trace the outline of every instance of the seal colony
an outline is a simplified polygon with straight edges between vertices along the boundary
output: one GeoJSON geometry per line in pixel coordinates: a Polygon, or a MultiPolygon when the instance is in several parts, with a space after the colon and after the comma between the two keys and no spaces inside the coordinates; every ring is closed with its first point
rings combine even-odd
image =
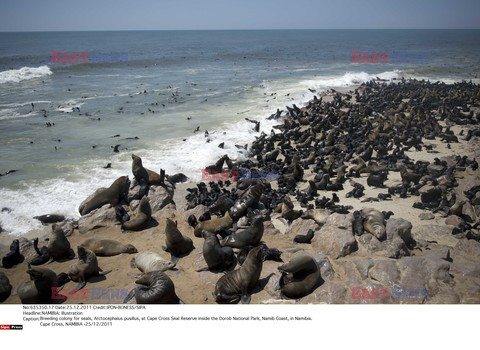
{"type": "MultiPolygon", "coordinates": [[[[234,179],[178,185],[185,178],[183,174],[170,175],[148,169],[148,160],[132,154],[132,172],[115,180],[110,187],[96,190],[78,207],[82,217],[76,223],[68,219],[56,223],[47,242],[18,240],[3,248],[0,293],[7,303],[52,302],[46,290],[64,284],[66,289],[81,288],[88,282],[96,286],[126,288],[132,291],[124,302],[151,303],[243,303],[254,302],[345,303],[360,302],[351,297],[350,287],[391,289],[394,285],[410,289],[428,288],[428,298],[401,300],[361,300],[367,302],[480,303],[480,276],[470,273],[480,268],[480,174],[478,170],[480,127],[480,85],[464,82],[451,85],[404,79],[390,84],[377,80],[363,84],[352,92],[329,91],[315,97],[302,108],[294,105],[271,115],[279,123],[267,134],[259,131],[259,124],[254,123],[252,131],[258,133],[256,140],[247,147],[248,159],[240,160],[224,155],[206,169],[218,172],[276,174],[256,181],[234,179]],[[76,248],[79,260],[71,262],[71,248],[76,248]],[[46,264],[41,269],[23,263],[23,258],[34,265],[46,264]],[[24,281],[26,272],[31,281],[24,281]]],[[[41,218],[46,225],[58,218],[47,214],[41,218]]]]}

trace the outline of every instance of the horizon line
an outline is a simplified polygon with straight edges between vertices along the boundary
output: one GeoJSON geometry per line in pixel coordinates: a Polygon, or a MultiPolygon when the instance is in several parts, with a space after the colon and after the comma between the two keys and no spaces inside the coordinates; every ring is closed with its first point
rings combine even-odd
{"type": "Polygon", "coordinates": [[[123,31],[127,32],[140,31],[301,31],[324,30],[480,30],[480,28],[283,28],[285,29],[273,28],[268,29],[262,28],[264,29],[103,29],[81,30],[32,30],[12,31],[8,30],[4,31],[0,31],[0,33],[36,33],[59,32],[119,32],[123,31]]]}

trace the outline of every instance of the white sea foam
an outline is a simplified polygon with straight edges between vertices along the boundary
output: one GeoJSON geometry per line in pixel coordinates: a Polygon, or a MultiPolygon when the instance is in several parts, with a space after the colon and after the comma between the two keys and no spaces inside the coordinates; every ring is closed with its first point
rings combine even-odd
{"type": "Polygon", "coordinates": [[[17,83],[21,81],[46,76],[53,74],[53,73],[48,66],[42,66],[38,67],[23,67],[19,69],[13,70],[8,70],[0,72],[0,84],[13,82],[17,83]]]}

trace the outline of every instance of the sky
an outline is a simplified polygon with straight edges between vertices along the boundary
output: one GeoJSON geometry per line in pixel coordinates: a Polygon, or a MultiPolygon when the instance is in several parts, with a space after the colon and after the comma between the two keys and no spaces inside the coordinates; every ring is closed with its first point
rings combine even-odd
{"type": "Polygon", "coordinates": [[[167,0],[0,0],[0,32],[7,31],[77,31],[100,30],[178,30],[233,29],[480,29],[480,0],[167,0]]]}

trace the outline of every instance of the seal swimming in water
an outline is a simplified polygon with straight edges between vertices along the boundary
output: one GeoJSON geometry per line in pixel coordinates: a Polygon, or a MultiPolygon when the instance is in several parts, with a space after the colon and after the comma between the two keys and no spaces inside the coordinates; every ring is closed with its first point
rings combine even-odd
{"type": "Polygon", "coordinates": [[[228,212],[222,217],[217,217],[210,220],[204,221],[199,223],[195,226],[194,233],[195,237],[201,237],[201,231],[207,231],[215,233],[223,230],[231,228],[233,224],[233,221],[228,212]]]}
{"type": "Polygon", "coordinates": [[[146,273],[157,271],[164,271],[173,269],[176,265],[175,262],[169,261],[165,259],[158,254],[150,251],[145,251],[147,252],[142,252],[137,254],[134,259],[131,260],[131,268],[138,268],[141,272],[146,273]]]}
{"type": "Polygon", "coordinates": [[[259,280],[263,265],[264,255],[263,246],[258,246],[250,250],[245,261],[241,267],[224,275],[217,281],[213,295],[217,303],[238,303],[240,300],[244,303],[248,304],[251,299],[251,293],[257,284],[259,280]]]}
{"type": "Polygon", "coordinates": [[[264,228],[263,222],[264,218],[260,214],[253,217],[251,226],[246,229],[232,234],[222,239],[221,244],[222,246],[226,246],[234,248],[241,248],[250,245],[254,246],[258,244],[261,240],[263,236],[264,228]]]}
{"type": "Polygon", "coordinates": [[[143,196],[138,206],[134,215],[130,220],[123,223],[122,226],[122,230],[138,231],[146,228],[149,223],[151,219],[152,210],[147,196],[143,196]]]}
{"type": "Polygon", "coordinates": [[[165,240],[166,246],[162,246],[162,249],[167,252],[170,252],[173,256],[178,257],[188,254],[192,250],[194,249],[192,240],[188,237],[182,235],[182,234],[178,229],[175,223],[171,219],[167,218],[166,221],[165,236],[166,234],[165,240]]]}
{"type": "Polygon", "coordinates": [[[154,271],[146,274],[139,278],[135,283],[140,285],[133,289],[123,302],[126,303],[134,296],[137,304],[176,304],[183,303],[176,294],[173,281],[162,271],[154,271]]]}
{"type": "Polygon", "coordinates": [[[321,275],[317,264],[313,257],[303,252],[299,254],[294,255],[290,261],[286,264],[279,266],[278,269],[282,274],[279,281],[279,287],[281,290],[281,295],[294,299],[298,299],[310,294],[318,287],[321,280],[321,275]]]}
{"type": "Polygon", "coordinates": [[[28,304],[47,303],[52,301],[52,288],[58,287],[58,281],[56,273],[51,270],[46,268],[32,267],[29,264],[27,272],[30,276],[30,280],[22,282],[17,289],[17,293],[20,299],[23,304],[28,304]]]}
{"type": "Polygon", "coordinates": [[[103,275],[105,275],[112,271],[110,270],[106,271],[102,271],[99,267],[97,258],[95,254],[90,250],[79,245],[77,249],[78,257],[79,261],[73,265],[71,267],[68,274],[71,280],[78,283],[75,289],[80,289],[85,286],[89,277],[103,275]]]}
{"type": "Polygon", "coordinates": [[[222,247],[220,243],[216,234],[208,231],[203,231],[202,235],[204,239],[203,250],[203,256],[207,264],[207,267],[196,270],[197,272],[204,271],[222,271],[230,269],[236,262],[235,257],[233,251],[231,247],[222,247]]]}
{"type": "Polygon", "coordinates": [[[10,246],[10,252],[5,255],[2,259],[2,263],[3,267],[8,268],[10,268],[24,261],[24,257],[23,256],[20,252],[20,246],[19,241],[20,240],[17,239],[13,240],[10,246]]]}
{"type": "Polygon", "coordinates": [[[123,253],[132,254],[137,253],[137,249],[133,245],[129,244],[125,244],[114,240],[102,239],[90,238],[81,243],[81,246],[90,250],[97,256],[113,256],[118,255],[123,253]]]}
{"type": "Polygon", "coordinates": [[[127,199],[130,185],[130,182],[128,176],[122,176],[115,180],[109,188],[103,188],[98,190],[80,205],[79,209],[79,213],[83,216],[89,213],[95,209],[102,207],[104,205],[109,204],[113,207],[117,206],[121,201],[127,199]]]}
{"type": "Polygon", "coordinates": [[[11,293],[12,287],[7,276],[2,272],[0,270],[0,302],[2,302],[6,300],[10,295],[11,293]]]}

